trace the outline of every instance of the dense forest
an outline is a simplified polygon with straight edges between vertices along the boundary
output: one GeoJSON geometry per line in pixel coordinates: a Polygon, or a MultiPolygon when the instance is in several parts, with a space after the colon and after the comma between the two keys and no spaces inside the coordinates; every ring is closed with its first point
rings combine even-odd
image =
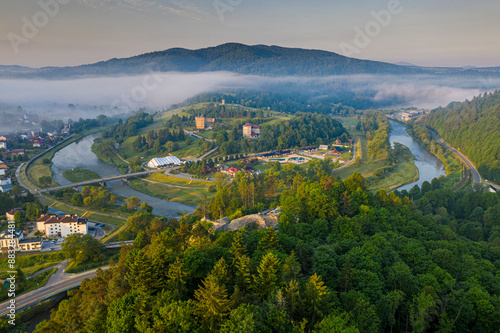
{"type": "Polygon", "coordinates": [[[361,109],[373,108],[388,105],[384,102],[373,101],[374,93],[372,92],[361,93],[347,89],[351,84],[347,81],[340,80],[339,82],[321,83],[316,85],[311,83],[307,88],[299,84],[290,84],[285,87],[274,86],[266,87],[264,91],[237,89],[229,90],[224,93],[204,93],[188,99],[180,105],[174,105],[172,108],[206,102],[220,102],[224,99],[227,104],[237,104],[247,107],[269,109],[282,112],[291,113],[309,111],[324,114],[347,115],[352,115],[356,114],[356,109],[361,109]]]}
{"type": "Polygon", "coordinates": [[[487,93],[483,96],[476,97],[469,101],[462,103],[454,103],[443,109],[435,111],[427,117],[424,124],[435,129],[442,138],[452,146],[458,148],[474,162],[483,177],[496,182],[500,182],[500,90],[493,93],[487,93]]]}
{"type": "Polygon", "coordinates": [[[243,123],[232,126],[228,125],[218,126],[214,127],[215,135],[215,139],[220,148],[222,154],[265,152],[266,151],[305,147],[313,145],[329,144],[340,138],[346,143],[349,137],[346,129],[338,122],[330,117],[322,115],[303,113],[297,113],[292,119],[275,124],[267,124],[262,127],[261,132],[261,136],[259,140],[241,138],[242,134],[241,126],[243,123]]]}
{"type": "MultiPolygon", "coordinates": [[[[500,322],[500,223],[497,218],[500,211],[500,196],[481,189],[453,193],[439,188],[439,179],[413,191],[414,201],[400,193],[380,191],[374,194],[366,190],[366,181],[357,173],[342,182],[321,171],[303,176],[286,169],[275,174],[288,174],[287,187],[282,193],[264,194],[271,188],[269,179],[257,180],[255,198],[266,206],[279,202],[282,211],[278,230],[246,228],[238,231],[213,233],[208,222],[199,222],[206,208],[201,205],[194,214],[167,221],[145,212],[138,212],[130,218],[128,232],[135,237],[133,246],[122,247],[118,262],[112,263],[112,268],[87,281],[54,311],[50,321],[40,323],[36,332],[350,332],[497,332],[500,322]]],[[[231,184],[220,180],[218,192],[226,188],[241,202],[234,202],[235,207],[252,209],[251,180],[242,178],[231,184]]]]}

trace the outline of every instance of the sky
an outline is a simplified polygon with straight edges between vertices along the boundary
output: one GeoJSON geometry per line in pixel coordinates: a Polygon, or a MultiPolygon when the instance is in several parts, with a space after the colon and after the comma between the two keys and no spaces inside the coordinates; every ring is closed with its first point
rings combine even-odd
{"type": "Polygon", "coordinates": [[[397,63],[406,62],[422,66],[443,66],[450,67],[473,66],[500,66],[500,0],[309,0],[207,0],[203,1],[189,0],[0,0],[0,65],[19,65],[32,67],[81,65],[116,58],[122,58],[175,47],[194,49],[213,46],[229,42],[238,42],[251,45],[262,44],[325,50],[357,58],[397,63]]]}

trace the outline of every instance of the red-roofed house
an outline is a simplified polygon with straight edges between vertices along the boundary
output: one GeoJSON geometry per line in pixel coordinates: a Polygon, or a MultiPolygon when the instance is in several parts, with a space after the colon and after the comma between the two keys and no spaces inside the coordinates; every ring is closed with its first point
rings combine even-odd
{"type": "Polygon", "coordinates": [[[33,143],[33,147],[44,147],[45,145],[45,141],[41,140],[34,140],[33,143]]]}
{"type": "Polygon", "coordinates": [[[260,130],[261,130],[260,126],[248,123],[243,126],[243,136],[247,138],[259,138],[260,136],[260,130]]]}
{"type": "Polygon", "coordinates": [[[43,214],[36,222],[37,230],[43,233],[48,237],[62,237],[64,238],[72,234],[87,234],[88,230],[88,220],[79,217],[75,215],[66,215],[60,216],[49,214],[43,214]]]}

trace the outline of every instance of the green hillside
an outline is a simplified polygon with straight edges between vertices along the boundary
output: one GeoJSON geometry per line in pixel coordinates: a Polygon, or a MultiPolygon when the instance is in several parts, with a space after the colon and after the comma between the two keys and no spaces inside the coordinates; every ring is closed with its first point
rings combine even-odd
{"type": "Polygon", "coordinates": [[[444,140],[453,146],[458,148],[465,154],[475,163],[483,177],[496,182],[500,181],[500,90],[496,92],[477,97],[469,101],[462,103],[452,103],[446,108],[434,112],[426,118],[425,124],[435,129],[444,140]]]}

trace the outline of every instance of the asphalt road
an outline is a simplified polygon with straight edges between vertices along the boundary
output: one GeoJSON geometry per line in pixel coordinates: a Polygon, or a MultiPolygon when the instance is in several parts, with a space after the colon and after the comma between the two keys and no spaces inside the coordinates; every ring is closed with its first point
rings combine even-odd
{"type": "MultiPolygon", "coordinates": [[[[79,286],[84,279],[90,279],[96,275],[96,269],[77,274],[69,274],[63,273],[63,271],[67,265],[67,261],[63,261],[59,266],[58,271],[51,276],[51,277],[45,286],[32,291],[15,298],[16,309],[17,311],[31,304],[39,301],[73,287],[79,286]]],[[[6,308],[9,304],[10,300],[0,303],[0,316],[3,317],[10,311],[6,308]]],[[[100,269],[106,270],[110,267],[106,266],[100,269]]]]}
{"type": "Polygon", "coordinates": [[[481,177],[478,171],[473,163],[464,155],[461,152],[454,148],[449,145],[441,139],[438,135],[438,134],[431,130],[429,130],[429,131],[434,139],[439,143],[452,151],[462,159],[470,170],[472,174],[474,183],[481,183],[482,181],[481,177]]]}

